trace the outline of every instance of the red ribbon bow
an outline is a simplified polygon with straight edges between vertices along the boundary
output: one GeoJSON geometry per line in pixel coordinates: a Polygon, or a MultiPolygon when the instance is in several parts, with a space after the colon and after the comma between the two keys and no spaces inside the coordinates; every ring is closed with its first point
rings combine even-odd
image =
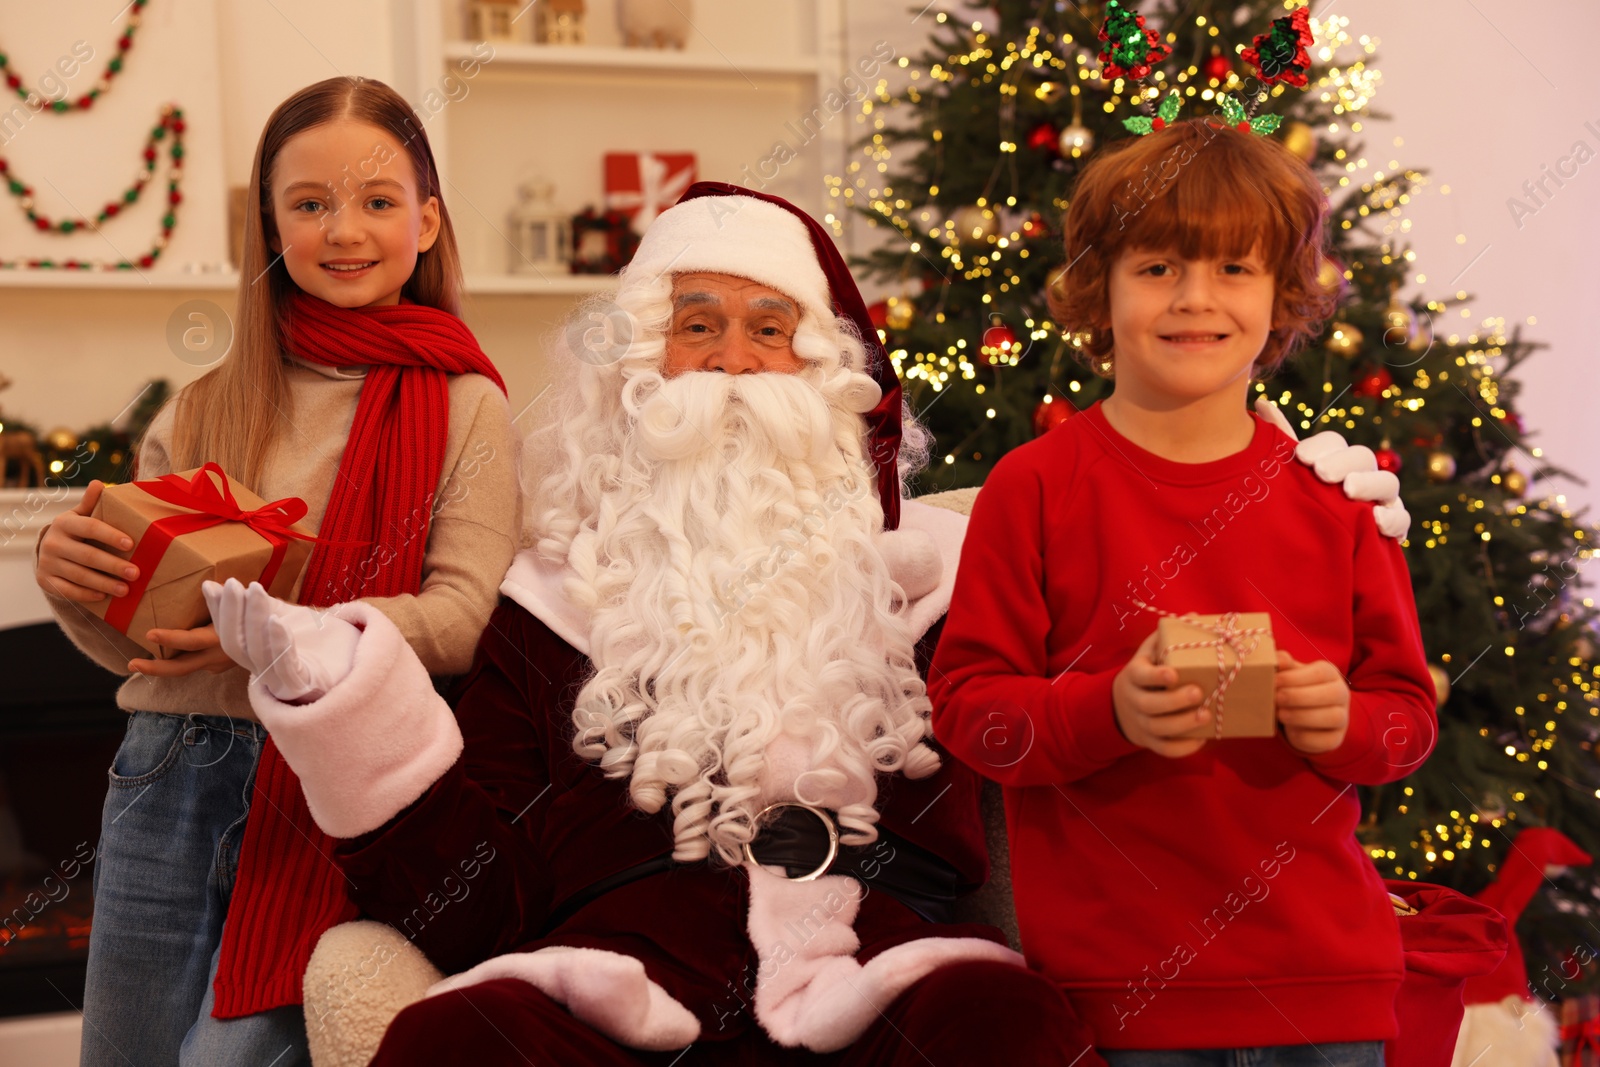
{"type": "Polygon", "coordinates": [[[291,529],[309,510],[301,498],[284,498],[248,511],[241,508],[221,467],[208,461],[188,481],[176,473],[132,483],[151,496],[190,512],[153,521],[142,537],[130,562],[138,569],[138,577],[128,583],[128,593],[112,600],[104,617],[107,623],[125,634],[159,564],[174,539],[227,522],[241,523],[268,541],[273,552],[259,580],[263,586],[270,586],[281,567],[290,538],[319,543],[317,538],[291,529]]]}
{"type": "Polygon", "coordinates": [[[1576,1054],[1591,1052],[1600,1053],[1600,1017],[1584,1021],[1565,1025],[1561,1027],[1560,1035],[1563,1043],[1577,1039],[1577,1043],[1569,1052],[1576,1054]]]}

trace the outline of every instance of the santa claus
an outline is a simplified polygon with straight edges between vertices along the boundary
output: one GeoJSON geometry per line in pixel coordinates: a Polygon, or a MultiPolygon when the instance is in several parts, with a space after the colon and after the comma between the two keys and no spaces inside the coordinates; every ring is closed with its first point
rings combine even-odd
{"type": "Polygon", "coordinates": [[[923,675],[951,592],[965,518],[900,496],[903,476],[923,457],[925,434],[903,415],[899,384],[840,256],[822,227],[784,201],[730,186],[702,182],[650,226],[609,310],[576,316],[557,375],[567,396],[528,466],[531,545],[516,558],[452,713],[391,623],[359,601],[321,613],[271,600],[258,586],[207,586],[223,648],[252,671],[251,703],[294,771],[363,912],[397,929],[450,976],[392,1020],[373,1063],[1100,1064],[1061,992],[1027,968],[994,927],[953,923],[953,905],[988,874],[977,776],[932,748],[923,675]]]}
{"type": "Polygon", "coordinates": [[[393,1020],[374,1063],[666,1063],[687,1046],[686,1063],[1098,1063],[1089,1038],[1054,985],[1029,971],[993,927],[949,923],[956,899],[985,881],[987,865],[975,774],[932,749],[923,674],[952,585],[963,517],[900,499],[901,480],[924,434],[902,421],[901,390],[841,259],[821,227],[780,199],[703,182],[649,228],[609,311],[567,331],[566,400],[529,476],[531,547],[518,556],[452,712],[390,622],[360,602],[321,615],[234,584],[208,589],[225,649],[252,670],[251,702],[301,780],[314,819],[333,836],[357,906],[408,935],[450,977],[393,1020]]]}

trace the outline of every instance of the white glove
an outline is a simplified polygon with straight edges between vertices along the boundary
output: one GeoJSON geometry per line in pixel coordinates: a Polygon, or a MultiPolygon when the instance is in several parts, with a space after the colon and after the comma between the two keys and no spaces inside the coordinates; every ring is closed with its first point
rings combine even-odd
{"type": "MultiPolygon", "coordinates": [[[[1374,516],[1378,527],[1384,536],[1402,540],[1409,531],[1410,517],[1399,497],[1400,483],[1394,473],[1380,470],[1374,453],[1366,445],[1350,446],[1338,432],[1329,429],[1298,443],[1295,452],[1297,460],[1313,468],[1319,479],[1329,483],[1339,482],[1348,498],[1375,502],[1374,516]]],[[[1255,409],[1258,415],[1296,440],[1297,435],[1281,411],[1266,396],[1256,398],[1255,409]]]]}
{"type": "Polygon", "coordinates": [[[875,542],[886,562],[891,578],[902,588],[908,602],[917,600],[933,591],[938,586],[943,573],[943,560],[931,536],[922,529],[879,530],[875,542]]]}
{"type": "Polygon", "coordinates": [[[231,577],[225,584],[208,581],[201,584],[222,649],[276,699],[286,703],[307,703],[321,698],[350,673],[361,630],[333,613],[276,600],[256,581],[247,588],[231,577]]]}

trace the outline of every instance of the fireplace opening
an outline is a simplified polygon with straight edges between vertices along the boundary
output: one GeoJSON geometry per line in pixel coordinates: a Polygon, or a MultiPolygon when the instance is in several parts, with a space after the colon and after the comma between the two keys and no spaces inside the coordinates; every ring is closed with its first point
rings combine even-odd
{"type": "Polygon", "coordinates": [[[94,865],[109,768],[126,727],[125,714],[116,708],[114,694],[120,679],[84,658],[52,622],[0,630],[0,1016],[25,1015],[81,1008],[89,933],[92,922],[94,865]]]}

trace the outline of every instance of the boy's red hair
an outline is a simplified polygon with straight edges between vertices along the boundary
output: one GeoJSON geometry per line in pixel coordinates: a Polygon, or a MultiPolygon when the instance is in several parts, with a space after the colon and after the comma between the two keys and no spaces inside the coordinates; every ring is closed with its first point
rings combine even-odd
{"type": "Polygon", "coordinates": [[[1272,331],[1256,364],[1260,373],[1269,373],[1297,348],[1316,337],[1337,306],[1343,285],[1331,292],[1317,280],[1327,249],[1328,202],[1318,179],[1306,165],[1276,141],[1193,118],[1145,136],[1129,138],[1105,150],[1090,163],[1078,180],[1063,225],[1068,267],[1057,275],[1048,293],[1052,315],[1065,332],[1088,335],[1079,353],[1094,367],[1108,364],[1114,344],[1110,329],[1109,274],[1120,253],[1136,249],[1173,250],[1185,259],[1244,257],[1257,245],[1276,282],[1272,331]]]}

